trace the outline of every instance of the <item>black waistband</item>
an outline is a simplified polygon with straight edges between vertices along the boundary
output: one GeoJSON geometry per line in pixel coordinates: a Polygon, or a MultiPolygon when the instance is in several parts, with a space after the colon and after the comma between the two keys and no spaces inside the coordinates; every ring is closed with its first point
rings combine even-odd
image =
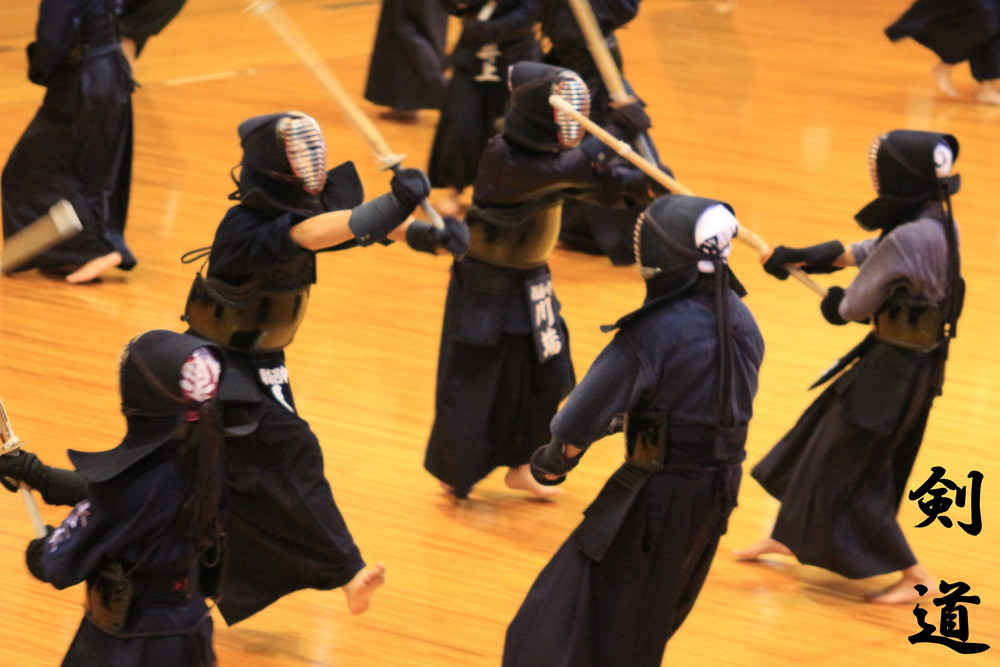
{"type": "Polygon", "coordinates": [[[197,574],[173,575],[154,573],[132,573],[131,578],[134,588],[134,600],[147,604],[175,605],[179,606],[185,604],[191,599],[197,588],[197,574]]]}
{"type": "Polygon", "coordinates": [[[692,448],[681,445],[676,447],[677,443],[671,443],[668,447],[663,463],[663,470],[679,472],[686,471],[693,472],[697,470],[715,470],[721,466],[739,465],[746,459],[746,453],[742,448],[723,459],[708,452],[701,456],[694,454],[692,448]]]}

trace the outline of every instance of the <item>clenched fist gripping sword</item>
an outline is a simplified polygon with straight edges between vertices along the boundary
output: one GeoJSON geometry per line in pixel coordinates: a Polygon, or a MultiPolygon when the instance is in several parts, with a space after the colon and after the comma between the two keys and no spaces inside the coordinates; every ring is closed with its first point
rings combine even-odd
{"type": "MultiPolygon", "coordinates": [[[[570,115],[601,141],[620,155],[663,186],[672,193],[690,195],[694,193],[654,164],[638,155],[627,142],[621,141],[579,112],[559,96],[553,95],[548,99],[552,106],[570,115]]],[[[768,244],[744,225],[740,224],[736,238],[756,251],[763,258],[767,256],[771,250],[768,244]]],[[[785,269],[794,277],[821,296],[825,297],[828,290],[813,280],[799,268],[786,265],[785,269]]]]}
{"type": "MultiPolygon", "coordinates": [[[[0,456],[20,456],[23,443],[13,432],[8,418],[3,406],[2,400],[0,400],[0,456]]],[[[37,503],[29,487],[22,483],[18,483],[18,490],[24,501],[37,537],[45,537],[47,533],[46,527],[41,517],[37,503]]]]}
{"type": "MultiPolygon", "coordinates": [[[[407,156],[393,153],[379,131],[364,112],[359,108],[334,74],[287,15],[276,0],[250,0],[246,11],[264,18],[272,28],[287,44],[313,73],[326,90],[332,95],[350,121],[370,145],[382,169],[400,170],[401,161],[407,156]]],[[[444,229],[444,223],[440,215],[424,200],[420,205],[432,225],[438,229],[444,229]]]]}

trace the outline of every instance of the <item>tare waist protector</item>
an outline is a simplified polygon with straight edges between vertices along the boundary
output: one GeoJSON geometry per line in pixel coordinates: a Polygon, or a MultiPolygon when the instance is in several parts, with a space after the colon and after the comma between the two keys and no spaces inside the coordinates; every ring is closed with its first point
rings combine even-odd
{"type": "Polygon", "coordinates": [[[890,345],[925,352],[931,351],[939,346],[943,340],[940,311],[936,304],[924,301],[893,298],[874,316],[874,334],[877,339],[890,345]]]}

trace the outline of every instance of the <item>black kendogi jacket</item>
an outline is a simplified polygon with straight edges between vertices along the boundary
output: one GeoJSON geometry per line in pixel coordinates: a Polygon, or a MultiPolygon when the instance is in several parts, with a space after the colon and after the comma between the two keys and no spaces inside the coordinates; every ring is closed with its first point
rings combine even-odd
{"type": "Polygon", "coordinates": [[[166,26],[182,9],[187,0],[123,0],[121,19],[119,24],[121,36],[131,38],[136,44],[136,57],[141,53],[147,40],[162,31],[166,26]]]}
{"type": "Polygon", "coordinates": [[[180,534],[175,522],[188,495],[187,481],[175,458],[177,442],[166,445],[108,481],[89,484],[87,496],[48,537],[35,540],[29,549],[28,562],[33,575],[61,590],[84,581],[92,584],[107,558],[117,559],[125,570],[130,570],[134,593],[122,637],[109,636],[85,619],[62,664],[83,666],[107,664],[110,655],[121,667],[167,667],[179,665],[213,665],[212,624],[205,598],[198,586],[202,565],[203,549],[180,534]]]}
{"type": "Polygon", "coordinates": [[[476,55],[483,44],[496,43],[500,52],[495,64],[501,80],[505,79],[507,67],[523,60],[535,60],[538,54],[531,28],[537,19],[541,0],[501,0],[487,21],[475,21],[481,5],[472,10],[460,6],[468,4],[445,0],[444,4],[448,12],[467,21],[449,59],[454,68],[477,73],[483,63],[476,55]]]}
{"type": "MultiPolygon", "coordinates": [[[[584,38],[572,9],[566,0],[542,0],[542,8],[540,16],[543,32],[553,43],[553,47],[562,48],[574,42],[579,43],[583,42],[585,46],[584,38]]],[[[603,34],[607,35],[631,21],[637,15],[641,0],[591,0],[590,3],[599,26],[603,34]]]]}
{"type": "Polygon", "coordinates": [[[473,205],[468,212],[466,221],[470,230],[470,246],[466,256],[489,263],[519,269],[538,267],[545,264],[556,242],[562,201],[571,198],[607,206],[628,207],[649,202],[648,180],[639,170],[614,158],[608,161],[607,152],[595,137],[589,136],[576,148],[556,151],[532,150],[503,135],[496,135],[486,145],[474,184],[473,205]]]}
{"type": "MultiPolygon", "coordinates": [[[[607,94],[600,72],[589,51],[586,40],[569,3],[564,0],[543,0],[542,8],[539,16],[543,35],[551,41],[551,50],[546,54],[545,61],[573,70],[581,76],[591,90],[593,111],[602,114],[608,103],[607,94]]],[[[622,65],[613,33],[636,17],[641,0],[590,0],[598,24],[620,69],[622,65]]],[[[595,118],[599,123],[601,118],[595,118]]]]}
{"type": "Polygon", "coordinates": [[[711,291],[692,292],[630,320],[596,358],[587,374],[553,420],[552,433],[559,441],[585,447],[607,435],[608,425],[616,414],[656,411],[669,419],[668,460],[706,465],[742,462],[747,425],[752,415],[752,402],[757,386],[757,373],[763,357],[764,342],[752,314],[735,292],[728,294],[730,312],[733,320],[734,380],[730,395],[723,401],[725,408],[734,412],[733,436],[724,437],[713,433],[718,424],[715,409],[718,341],[713,337],[715,316],[712,310],[711,291]]]}
{"type": "Polygon", "coordinates": [[[639,188],[641,173],[638,169],[624,163],[608,163],[596,156],[610,153],[594,136],[587,136],[578,147],[557,152],[536,151],[525,148],[498,134],[489,141],[481,159],[479,171],[474,182],[474,206],[481,210],[506,208],[533,200],[571,197],[609,206],[621,203],[623,199],[649,201],[649,196],[639,188]]]}
{"type": "Polygon", "coordinates": [[[40,7],[37,34],[38,39],[28,45],[29,69],[29,80],[40,85],[46,85],[52,75],[69,61],[80,58],[73,53],[85,48],[95,48],[115,43],[118,39],[116,14],[120,11],[120,0],[82,0],[72,3],[56,0],[43,0],[40,7]]]}

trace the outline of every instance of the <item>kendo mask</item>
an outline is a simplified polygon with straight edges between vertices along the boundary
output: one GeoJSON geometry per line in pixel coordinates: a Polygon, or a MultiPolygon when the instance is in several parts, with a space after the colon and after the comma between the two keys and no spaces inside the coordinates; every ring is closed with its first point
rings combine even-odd
{"type": "Polygon", "coordinates": [[[855,217],[860,226],[868,231],[879,229],[887,231],[913,218],[928,201],[943,201],[960,190],[960,177],[950,173],[959,152],[959,144],[953,135],[930,132],[907,130],[896,130],[876,137],[869,151],[869,164],[872,181],[878,197],[858,212],[855,217]]]}
{"type": "MultiPolygon", "coordinates": [[[[641,275],[647,282],[647,300],[674,296],[690,289],[703,274],[725,273],[727,281],[731,276],[727,261],[731,248],[731,242],[738,232],[738,223],[729,205],[716,200],[680,195],[668,195],[657,199],[639,216],[634,232],[634,248],[641,275]]],[[[734,287],[739,285],[733,276],[734,287]]]]}
{"type": "Polygon", "coordinates": [[[565,68],[533,62],[520,62],[510,67],[508,81],[511,94],[505,116],[504,136],[513,142],[532,150],[557,152],[575,147],[581,142],[586,132],[581,124],[566,112],[553,108],[549,101],[550,96],[557,95],[567,102],[582,115],[588,116],[590,109],[590,94],[585,82],[574,72],[565,68]]]}
{"type": "Polygon", "coordinates": [[[325,145],[320,127],[312,117],[297,111],[288,111],[250,118],[239,125],[238,131],[243,151],[237,198],[245,205],[263,209],[321,211],[319,197],[327,181],[325,145]]]}
{"type": "Polygon", "coordinates": [[[102,452],[69,451],[69,457],[81,474],[91,482],[106,481],[143,459],[174,438],[181,423],[196,420],[216,395],[221,378],[223,353],[221,348],[198,337],[164,330],[155,330],[144,333],[132,340],[123,351],[120,364],[119,377],[123,413],[127,423],[127,433],[121,444],[114,449],[102,452]]]}

